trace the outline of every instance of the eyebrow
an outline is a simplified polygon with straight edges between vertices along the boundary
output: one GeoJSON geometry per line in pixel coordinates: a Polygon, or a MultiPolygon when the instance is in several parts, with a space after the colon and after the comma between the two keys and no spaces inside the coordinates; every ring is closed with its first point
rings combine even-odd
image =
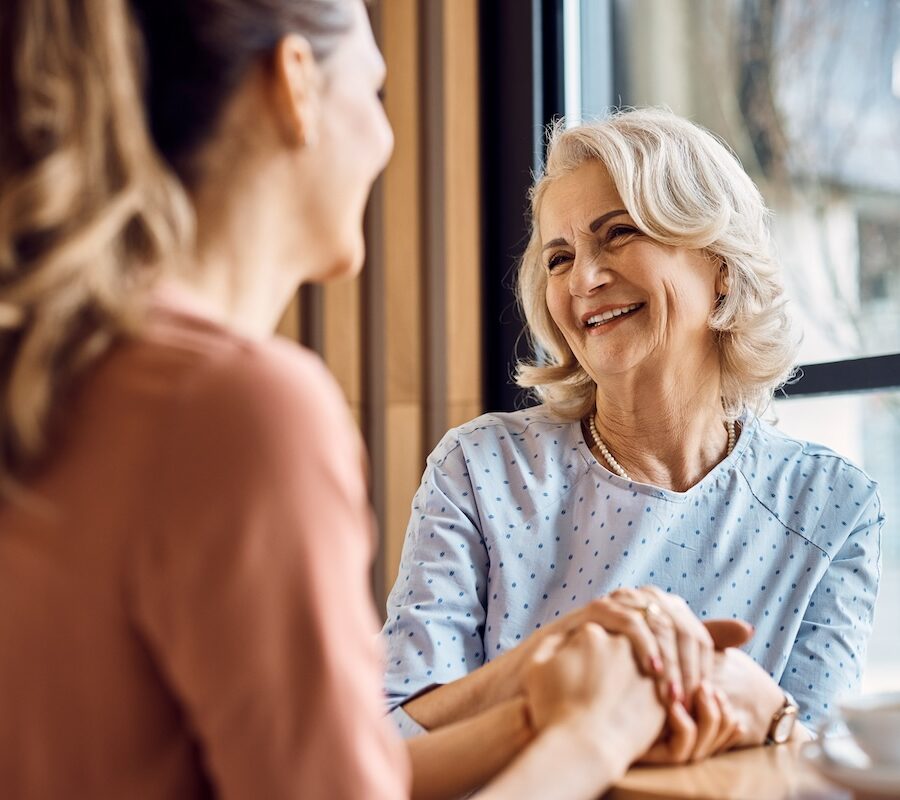
{"type": "MultiPolygon", "coordinates": [[[[597,218],[590,223],[589,228],[592,233],[595,233],[605,222],[614,217],[627,214],[627,210],[623,209],[615,209],[597,218]]],[[[553,247],[569,244],[564,238],[557,238],[550,241],[542,247],[542,252],[553,247]]]]}

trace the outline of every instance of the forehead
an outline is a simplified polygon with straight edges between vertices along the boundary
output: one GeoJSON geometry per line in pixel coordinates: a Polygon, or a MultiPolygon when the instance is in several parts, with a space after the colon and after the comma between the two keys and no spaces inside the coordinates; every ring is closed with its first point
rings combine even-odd
{"type": "Polygon", "coordinates": [[[542,241],[558,238],[570,239],[573,231],[588,231],[591,222],[608,211],[625,208],[621,198],[605,167],[598,161],[594,160],[583,163],[574,170],[550,183],[543,196],[539,211],[539,229],[542,241]]]}

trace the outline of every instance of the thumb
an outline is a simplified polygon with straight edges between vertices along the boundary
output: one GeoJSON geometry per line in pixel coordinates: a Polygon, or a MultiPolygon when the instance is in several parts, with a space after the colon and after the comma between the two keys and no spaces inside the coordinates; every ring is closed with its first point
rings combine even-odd
{"type": "Polygon", "coordinates": [[[549,661],[564,642],[566,637],[558,633],[554,633],[546,636],[538,645],[532,654],[530,660],[532,664],[543,664],[549,661]]]}
{"type": "Polygon", "coordinates": [[[713,640],[716,650],[723,650],[728,647],[738,647],[749,641],[755,630],[750,624],[740,620],[730,619],[721,619],[719,620],[711,620],[704,623],[713,640]]]}

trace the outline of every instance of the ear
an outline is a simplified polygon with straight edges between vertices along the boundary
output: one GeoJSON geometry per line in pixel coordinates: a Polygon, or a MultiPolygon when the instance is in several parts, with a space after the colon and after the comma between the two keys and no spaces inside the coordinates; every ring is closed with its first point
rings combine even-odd
{"type": "Polygon", "coordinates": [[[276,114],[283,133],[290,144],[297,147],[302,147],[316,144],[318,133],[321,85],[321,74],[308,41],[300,35],[290,34],[280,40],[274,52],[274,72],[273,76],[276,114]]]}

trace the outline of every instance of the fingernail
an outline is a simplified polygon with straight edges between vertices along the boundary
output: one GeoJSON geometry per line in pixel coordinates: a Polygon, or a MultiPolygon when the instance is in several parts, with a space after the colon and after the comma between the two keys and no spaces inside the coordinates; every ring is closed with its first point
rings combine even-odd
{"type": "Polygon", "coordinates": [[[675,703],[679,703],[683,702],[683,699],[681,689],[676,683],[675,681],[669,681],[669,697],[671,702],[675,703]]]}
{"type": "Polygon", "coordinates": [[[658,656],[653,656],[650,661],[652,670],[654,674],[661,674],[663,670],[663,665],[661,660],[658,656]]]}

